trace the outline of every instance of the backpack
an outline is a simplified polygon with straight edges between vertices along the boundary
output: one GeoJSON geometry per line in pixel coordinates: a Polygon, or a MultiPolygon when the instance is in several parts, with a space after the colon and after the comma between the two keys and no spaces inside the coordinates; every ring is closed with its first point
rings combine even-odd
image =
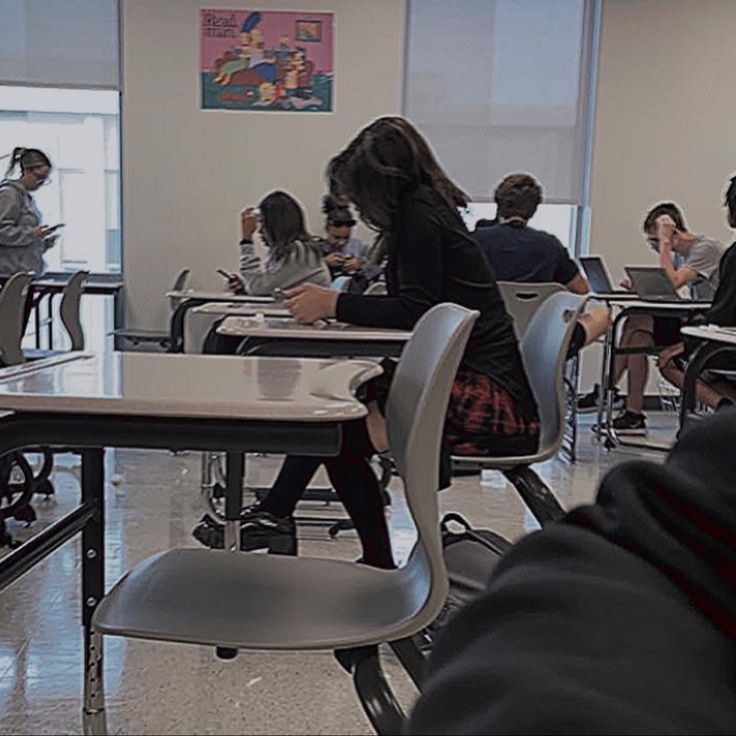
{"type": "Polygon", "coordinates": [[[440,524],[443,548],[443,554],[448,574],[450,587],[447,599],[443,608],[437,618],[421,633],[419,645],[423,652],[429,653],[441,631],[456,613],[474,598],[484,591],[493,570],[502,556],[513,544],[494,532],[483,529],[474,529],[470,523],[459,514],[452,512],[443,517],[440,524]],[[454,523],[462,526],[461,532],[453,531],[449,526],[454,523]]]}

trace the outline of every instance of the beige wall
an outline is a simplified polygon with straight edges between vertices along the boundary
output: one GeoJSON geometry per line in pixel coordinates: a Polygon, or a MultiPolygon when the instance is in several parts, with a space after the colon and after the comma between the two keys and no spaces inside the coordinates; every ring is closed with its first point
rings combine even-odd
{"type": "Polygon", "coordinates": [[[625,264],[650,262],[652,258],[644,247],[640,231],[642,217],[648,207],[661,200],[676,200],[683,208],[689,225],[693,231],[725,239],[729,237],[721,207],[725,180],[736,168],[736,66],[736,0],[604,0],[592,176],[591,252],[603,254],[612,273],[618,279],[625,264]]]}
{"type": "MultiPolygon", "coordinates": [[[[640,227],[647,208],[661,200],[674,200],[680,204],[693,231],[730,241],[721,206],[725,180],[736,168],[736,75],[736,52],[733,41],[736,30],[736,0],[603,0],[603,9],[592,171],[590,253],[603,255],[614,280],[622,278],[624,265],[655,263],[654,256],[645,248],[640,227]]],[[[600,353],[593,347],[584,354],[582,384],[587,387],[598,380],[600,353]]],[[[657,372],[652,372],[647,393],[657,393],[657,372]]]]}
{"type": "Polygon", "coordinates": [[[304,203],[313,232],[320,229],[319,201],[324,189],[323,173],[326,162],[365,123],[376,116],[401,112],[405,0],[291,0],[287,3],[262,0],[258,9],[323,10],[336,12],[335,107],[334,114],[288,114],[199,110],[198,41],[198,12],[200,8],[246,7],[241,0],[198,2],[194,0],[125,0],[123,7],[124,50],[123,139],[123,167],[124,267],[126,279],[128,324],[138,326],[164,326],[168,310],[163,295],[175,272],[184,265],[192,269],[194,285],[205,288],[219,287],[222,279],[213,272],[218,266],[236,270],[239,210],[274,188],[285,188],[304,203]]]}

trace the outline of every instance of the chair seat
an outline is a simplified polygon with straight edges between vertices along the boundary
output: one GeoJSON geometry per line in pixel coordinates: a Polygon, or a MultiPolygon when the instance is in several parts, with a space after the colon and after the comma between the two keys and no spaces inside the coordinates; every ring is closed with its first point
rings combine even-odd
{"type": "Polygon", "coordinates": [[[532,455],[514,456],[481,456],[459,455],[452,455],[451,458],[454,463],[463,464],[470,464],[477,465],[486,469],[497,469],[499,470],[508,469],[519,466],[527,466],[543,462],[555,455],[557,451],[558,447],[550,447],[532,455]]]}
{"type": "Polygon", "coordinates": [[[169,332],[163,330],[147,329],[126,328],[114,330],[112,334],[117,337],[129,340],[133,342],[143,342],[166,343],[170,342],[171,337],[169,332]]]}
{"type": "Polygon", "coordinates": [[[144,560],[117,583],[96,609],[92,627],[104,634],[233,648],[286,650],[309,649],[330,649],[367,645],[411,635],[429,623],[432,611],[413,621],[428,597],[428,576],[416,575],[410,578],[406,570],[382,570],[346,561],[185,548],[166,551],[144,560]]]}

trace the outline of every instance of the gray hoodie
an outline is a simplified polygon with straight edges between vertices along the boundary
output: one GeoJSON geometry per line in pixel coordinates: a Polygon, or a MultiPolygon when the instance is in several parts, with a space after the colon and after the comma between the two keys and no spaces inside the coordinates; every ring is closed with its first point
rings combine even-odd
{"type": "Polygon", "coordinates": [[[4,179],[0,184],[0,276],[9,276],[20,271],[33,271],[40,275],[45,269],[43,254],[49,246],[43,239],[34,236],[33,229],[41,223],[41,215],[30,194],[17,180],[4,179]]]}

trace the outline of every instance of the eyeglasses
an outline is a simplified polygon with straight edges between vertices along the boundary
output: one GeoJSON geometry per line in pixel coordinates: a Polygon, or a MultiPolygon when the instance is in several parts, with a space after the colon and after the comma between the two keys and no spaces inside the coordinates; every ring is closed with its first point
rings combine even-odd
{"type": "Polygon", "coordinates": [[[51,179],[50,175],[46,175],[38,173],[32,169],[29,170],[40,186],[44,186],[50,184],[52,180],[51,179]]]}
{"type": "Polygon", "coordinates": [[[651,247],[656,249],[659,248],[660,243],[660,239],[657,237],[646,237],[646,241],[651,247]]]}

